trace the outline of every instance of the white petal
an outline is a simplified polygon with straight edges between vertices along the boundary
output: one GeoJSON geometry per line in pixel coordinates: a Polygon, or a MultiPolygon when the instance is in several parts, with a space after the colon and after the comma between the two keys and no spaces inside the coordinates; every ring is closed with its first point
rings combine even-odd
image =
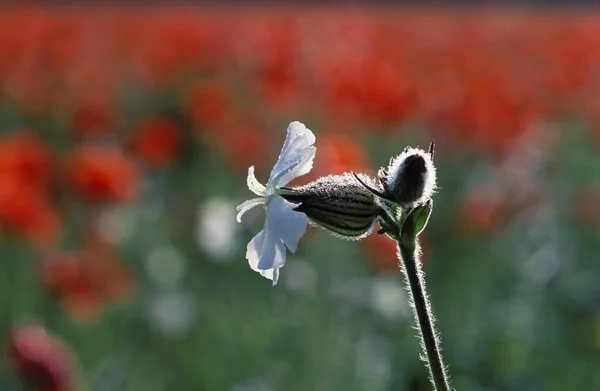
{"type": "Polygon", "coordinates": [[[273,274],[269,277],[272,281],[273,286],[275,286],[277,284],[279,276],[279,268],[274,268],[271,273],[273,274]]]}
{"type": "Polygon", "coordinates": [[[247,248],[246,257],[252,270],[259,271],[258,266],[259,261],[265,237],[265,230],[263,229],[255,236],[253,238],[248,244],[247,248]]]}
{"type": "Polygon", "coordinates": [[[265,231],[265,235],[257,268],[262,271],[284,266],[286,259],[286,248],[284,243],[277,232],[269,226],[269,221],[267,220],[264,231],[265,231]]]}
{"type": "Polygon", "coordinates": [[[308,221],[307,217],[304,213],[293,211],[294,205],[278,196],[273,196],[269,201],[267,205],[267,224],[271,232],[278,236],[292,253],[296,252],[298,242],[305,232],[308,221]]]}
{"type": "Polygon", "coordinates": [[[265,196],[266,187],[259,182],[256,178],[254,172],[254,166],[250,166],[248,170],[247,183],[248,188],[254,193],[260,196],[265,196]]]}
{"type": "Polygon", "coordinates": [[[263,204],[265,204],[266,200],[265,198],[261,197],[259,198],[255,198],[248,200],[237,206],[236,210],[239,212],[236,217],[237,222],[241,222],[242,217],[247,211],[256,206],[263,204]]]}
{"type": "Polygon", "coordinates": [[[302,123],[298,121],[294,121],[288,125],[286,139],[282,148],[282,154],[287,154],[290,149],[297,148],[305,148],[309,146],[314,144],[316,140],[314,134],[302,123]]]}
{"type": "Polygon", "coordinates": [[[277,283],[279,276],[279,268],[273,268],[275,269],[263,270],[258,270],[258,271],[261,275],[262,276],[272,281],[274,287],[277,283]]]}
{"type": "Polygon", "coordinates": [[[286,139],[278,160],[271,173],[268,183],[274,186],[284,186],[296,177],[306,174],[312,169],[313,161],[315,155],[316,149],[313,145],[315,141],[315,135],[303,124],[297,121],[292,123],[288,126],[286,139]]]}
{"type": "Polygon", "coordinates": [[[286,257],[286,252],[284,243],[275,235],[269,229],[267,223],[265,228],[251,240],[247,247],[246,256],[252,269],[258,272],[263,276],[272,280],[275,286],[279,274],[277,269],[284,265],[286,257]]]}

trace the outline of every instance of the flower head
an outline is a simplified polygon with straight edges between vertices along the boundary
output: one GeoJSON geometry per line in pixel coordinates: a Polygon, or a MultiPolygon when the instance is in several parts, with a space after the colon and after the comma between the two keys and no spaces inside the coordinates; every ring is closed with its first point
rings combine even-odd
{"type": "Polygon", "coordinates": [[[294,210],[295,206],[278,195],[276,190],[286,185],[293,179],[309,172],[312,168],[316,149],[313,145],[315,141],[315,136],[305,125],[299,122],[292,122],[287,129],[287,136],[277,162],[273,168],[266,186],[259,183],[254,174],[254,166],[249,167],[247,180],[248,188],[260,197],[248,200],[237,207],[238,212],[237,219],[240,223],[242,215],[255,206],[264,205],[266,212],[265,228],[251,240],[247,247],[246,256],[252,269],[258,272],[263,276],[272,280],[274,285],[277,283],[280,268],[285,264],[286,256],[286,248],[292,252],[296,251],[298,241],[305,232],[308,219],[306,215],[294,210]]]}

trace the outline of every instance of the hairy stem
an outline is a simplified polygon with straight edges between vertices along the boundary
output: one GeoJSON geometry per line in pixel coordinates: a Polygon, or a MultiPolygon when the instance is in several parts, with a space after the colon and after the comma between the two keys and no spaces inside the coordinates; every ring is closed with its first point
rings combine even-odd
{"type": "Polygon", "coordinates": [[[401,239],[398,243],[400,259],[409,288],[415,319],[419,327],[421,342],[430,373],[430,377],[436,391],[451,391],[450,383],[443,360],[439,339],[434,326],[434,318],[425,287],[425,282],[420,262],[418,258],[419,251],[416,244],[405,243],[401,239]]]}

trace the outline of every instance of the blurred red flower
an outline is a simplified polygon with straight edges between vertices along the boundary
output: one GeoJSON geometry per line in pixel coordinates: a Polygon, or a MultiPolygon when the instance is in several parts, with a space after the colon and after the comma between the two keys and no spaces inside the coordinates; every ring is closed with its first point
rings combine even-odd
{"type": "Polygon", "coordinates": [[[8,232],[23,237],[38,245],[43,245],[52,243],[57,237],[61,228],[60,216],[36,190],[36,189],[23,184],[10,177],[0,177],[0,225],[8,232]]]}
{"type": "Polygon", "coordinates": [[[88,97],[80,101],[76,106],[73,112],[71,120],[71,131],[78,136],[95,136],[103,134],[110,130],[113,125],[114,120],[112,111],[105,99],[94,98],[88,97]]]}
{"type": "Polygon", "coordinates": [[[43,261],[41,269],[41,281],[45,287],[59,298],[67,311],[75,319],[82,322],[92,320],[100,315],[104,302],[125,299],[131,295],[133,287],[133,277],[124,264],[104,251],[95,251],[91,249],[82,249],[84,250],[67,252],[50,257],[43,261]]]}
{"type": "Polygon", "coordinates": [[[152,117],[143,122],[131,139],[130,144],[135,154],[143,159],[146,163],[152,167],[157,167],[165,165],[171,162],[178,156],[181,151],[182,145],[182,134],[176,123],[166,118],[158,117],[152,117]]]}
{"type": "Polygon", "coordinates": [[[53,158],[50,152],[42,142],[31,134],[24,132],[12,133],[0,140],[0,226],[6,231],[12,234],[24,237],[37,245],[46,245],[54,241],[57,237],[61,227],[59,215],[49,202],[48,195],[52,177],[52,170],[53,158]]]}
{"type": "Polygon", "coordinates": [[[402,64],[386,62],[386,58],[382,56],[381,57],[373,56],[370,62],[366,65],[365,76],[361,84],[357,99],[368,118],[386,125],[392,125],[397,124],[411,114],[416,103],[417,95],[413,82],[404,68],[402,64]]]}
{"type": "Polygon", "coordinates": [[[43,327],[36,325],[27,325],[17,328],[10,336],[7,353],[16,374],[19,379],[36,391],[75,391],[75,366],[74,357],[65,344],[56,337],[49,334],[43,327]]]}
{"type": "Polygon", "coordinates": [[[298,79],[301,71],[298,67],[301,63],[298,61],[300,37],[296,25],[297,19],[281,17],[277,21],[270,23],[267,27],[268,31],[263,42],[270,49],[263,52],[259,67],[252,81],[257,83],[257,93],[264,99],[268,106],[280,112],[299,91],[302,86],[298,79]]]}
{"type": "Polygon", "coordinates": [[[68,174],[71,184],[81,197],[91,202],[112,202],[119,203],[131,201],[137,195],[140,177],[138,170],[132,158],[116,147],[100,145],[83,144],[76,147],[70,157],[68,164],[68,174]]]}
{"type": "Polygon", "coordinates": [[[250,165],[255,165],[259,168],[268,155],[267,153],[269,146],[266,131],[267,127],[265,121],[252,114],[237,112],[226,118],[222,121],[216,124],[213,131],[203,135],[204,138],[208,144],[218,149],[233,166],[241,172],[246,173],[250,165]]]}
{"type": "Polygon", "coordinates": [[[45,144],[31,133],[21,130],[7,135],[0,139],[0,175],[5,176],[10,176],[19,182],[24,183],[34,188],[38,191],[45,194],[48,186],[51,180],[52,173],[53,157],[51,151],[47,148],[45,144]]]}
{"type": "Polygon", "coordinates": [[[222,66],[222,56],[227,53],[228,45],[224,40],[225,36],[221,31],[222,23],[214,19],[216,15],[202,11],[198,13],[186,9],[180,10],[172,9],[167,12],[162,10],[157,13],[151,10],[140,17],[142,13],[128,14],[121,25],[122,33],[117,36],[125,38],[129,41],[125,48],[128,57],[134,58],[134,65],[133,72],[140,81],[148,86],[156,88],[168,88],[182,76],[190,72],[201,70],[206,71],[222,66]]]}
{"type": "Polygon", "coordinates": [[[301,177],[299,180],[304,183],[314,180],[321,176],[332,174],[341,174],[345,172],[353,171],[370,174],[370,168],[369,159],[365,150],[359,141],[357,136],[348,136],[341,133],[332,133],[327,132],[318,134],[318,149],[317,156],[314,163],[314,169],[306,175],[301,177]]]}
{"type": "Polygon", "coordinates": [[[354,171],[363,172],[369,168],[369,160],[366,152],[356,136],[349,136],[339,133],[323,133],[319,135],[318,148],[318,160],[315,167],[323,176],[326,173],[341,173],[349,171],[354,171]]]}
{"type": "Polygon", "coordinates": [[[191,87],[188,93],[187,100],[187,104],[192,120],[196,126],[212,126],[217,124],[224,119],[224,117],[231,113],[232,109],[231,104],[231,98],[225,82],[221,80],[214,79],[212,80],[200,80],[195,82],[191,87]]]}

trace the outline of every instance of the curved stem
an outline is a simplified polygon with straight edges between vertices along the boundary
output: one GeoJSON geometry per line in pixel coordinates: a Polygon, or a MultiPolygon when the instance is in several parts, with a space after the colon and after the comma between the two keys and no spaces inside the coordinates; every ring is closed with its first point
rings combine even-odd
{"type": "Polygon", "coordinates": [[[416,245],[411,245],[400,240],[398,244],[400,260],[410,291],[412,306],[416,320],[420,330],[421,342],[427,361],[431,379],[435,390],[440,391],[451,391],[450,383],[443,360],[441,352],[440,342],[434,326],[434,317],[425,287],[425,282],[420,262],[416,245]]]}

